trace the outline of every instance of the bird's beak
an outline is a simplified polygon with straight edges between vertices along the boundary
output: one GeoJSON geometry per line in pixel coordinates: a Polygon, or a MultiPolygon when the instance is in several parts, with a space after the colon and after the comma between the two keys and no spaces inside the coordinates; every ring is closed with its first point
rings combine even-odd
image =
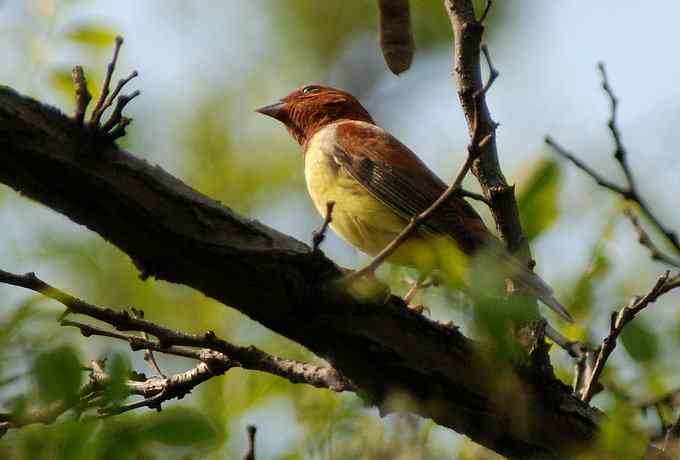
{"type": "Polygon", "coordinates": [[[287,113],[286,103],[283,101],[279,101],[279,102],[256,109],[256,112],[269,116],[276,119],[280,121],[284,121],[287,113]]]}

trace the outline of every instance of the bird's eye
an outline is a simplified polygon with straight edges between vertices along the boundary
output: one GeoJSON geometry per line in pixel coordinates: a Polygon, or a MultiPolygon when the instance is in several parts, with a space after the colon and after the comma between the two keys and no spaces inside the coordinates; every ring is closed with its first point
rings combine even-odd
{"type": "Polygon", "coordinates": [[[317,86],[311,85],[309,86],[307,86],[302,89],[302,94],[309,94],[319,92],[321,88],[317,86]]]}

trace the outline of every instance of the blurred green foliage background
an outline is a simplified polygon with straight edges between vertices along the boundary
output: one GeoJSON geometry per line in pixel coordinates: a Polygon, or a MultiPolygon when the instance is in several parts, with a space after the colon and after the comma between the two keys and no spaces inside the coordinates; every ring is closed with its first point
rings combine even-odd
{"type": "MultiPolygon", "coordinates": [[[[379,52],[374,0],[320,1],[309,0],[108,2],[75,0],[0,0],[1,82],[69,112],[72,108],[71,66],[83,64],[91,90],[96,96],[116,33],[125,37],[117,79],[138,68],[140,76],[131,83],[144,94],[128,107],[135,120],[121,144],[136,155],[157,163],[197,189],[235,209],[306,241],[320,221],[305,197],[300,153],[281,127],[253,113],[254,108],[276,100],[295,87],[311,82],[341,86],[358,96],[381,123],[409,145],[447,179],[465,157],[466,133],[451,77],[451,30],[440,1],[413,2],[413,26],[417,49],[412,69],[399,78],[388,73],[379,52]]],[[[648,288],[661,267],[649,261],[621,213],[622,204],[555,159],[541,146],[542,135],[550,132],[562,137],[608,175],[617,175],[605,126],[608,108],[597,86],[596,58],[613,59],[610,73],[621,98],[627,103],[622,127],[633,148],[645,146],[646,162],[632,160],[647,195],[670,225],[680,228],[680,217],[671,214],[666,188],[679,191],[678,174],[654,171],[679,139],[668,119],[678,116],[678,99],[668,96],[663,111],[650,117],[647,106],[630,89],[636,76],[625,53],[636,51],[618,35],[622,26],[585,23],[579,37],[569,36],[577,18],[566,1],[552,8],[534,0],[526,3],[496,2],[489,17],[487,41],[501,76],[489,95],[493,114],[501,123],[499,143],[504,170],[517,185],[521,216],[541,272],[577,317],[577,324],[562,329],[569,337],[597,344],[607,329],[609,311],[648,288]],[[605,35],[616,37],[601,46],[586,47],[605,35]],[[568,24],[560,28],[553,19],[558,16],[568,24]],[[658,144],[647,137],[652,128],[658,144]]],[[[407,415],[381,417],[352,394],[338,395],[253,372],[233,370],[200,386],[192,395],[170,404],[161,414],[144,410],[104,420],[67,414],[52,426],[36,425],[8,432],[0,441],[0,458],[33,459],[148,459],[239,458],[245,450],[245,425],[258,425],[258,459],[495,458],[490,452],[431,422],[407,415]]],[[[240,345],[253,344],[276,355],[314,361],[309,351],[190,289],[158,281],[141,281],[127,256],[89,232],[0,185],[0,255],[5,271],[37,271],[43,279],[97,305],[142,308],[148,319],[191,333],[210,331],[240,345]]],[[[104,357],[123,375],[128,369],[151,373],[139,353],[132,354],[123,344],[101,338],[85,338],[54,323],[61,310],[56,304],[15,288],[0,286],[0,403],[6,412],[76,397],[74,390],[87,376],[80,366],[104,357]]],[[[658,429],[659,417],[633,409],[636,401],[662,394],[679,384],[675,354],[680,344],[677,300],[668,298],[653,307],[627,329],[604,378],[625,391],[606,393],[595,401],[613,414],[604,430],[599,454],[621,459],[636,453],[635,448],[619,449],[633,438],[644,448],[646,430],[658,429]]],[[[486,327],[491,331],[500,324],[492,306],[475,315],[465,299],[442,286],[420,295],[436,318],[452,319],[467,332],[486,327]]],[[[365,259],[331,235],[323,249],[340,264],[355,266],[365,259]]],[[[561,351],[552,352],[557,372],[567,383],[571,377],[571,362],[561,351]]],[[[159,364],[167,374],[191,367],[189,361],[159,356],[159,364]]],[[[384,269],[396,293],[405,291],[401,270],[384,269]]],[[[618,25],[638,20],[639,11],[621,9],[618,25]]],[[[606,17],[605,7],[593,7],[593,14],[606,17]]],[[[490,225],[489,213],[479,208],[490,225]]],[[[671,421],[672,410],[661,416],[671,421]]]]}

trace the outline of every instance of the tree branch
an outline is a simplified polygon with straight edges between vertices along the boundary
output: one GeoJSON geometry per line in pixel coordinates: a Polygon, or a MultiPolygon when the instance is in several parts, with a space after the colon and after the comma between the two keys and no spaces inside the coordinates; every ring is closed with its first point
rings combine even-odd
{"type": "MultiPolygon", "coordinates": [[[[407,393],[419,403],[414,411],[503,454],[519,458],[540,455],[559,456],[561,452],[593,441],[600,414],[574,397],[569,388],[554,377],[544,347],[527,362],[496,362],[481,357],[485,348],[463,336],[457,329],[444,326],[408,309],[399,297],[361,298],[333,288],[333,282],[344,272],[319,252],[258,222],[243,217],[194,190],[161,169],[136,158],[61,113],[0,86],[0,181],[87,227],[128,254],[143,275],[191,286],[211,297],[233,307],[276,332],[307,347],[347,377],[371,403],[382,405],[395,390],[407,393]],[[503,373],[502,381],[516,382],[516,394],[521,393],[522,398],[504,398],[496,384],[503,373]],[[518,425],[517,413],[526,414],[518,425]]],[[[140,326],[140,319],[128,318],[128,324],[140,326]]]]}
{"type": "MultiPolygon", "coordinates": [[[[306,383],[316,387],[330,389],[334,391],[355,391],[354,386],[335,369],[311,365],[270,355],[255,347],[240,347],[218,338],[211,332],[201,335],[193,335],[175,331],[131,314],[127,310],[118,311],[93,305],[76,298],[48,284],[36,277],[34,273],[19,275],[0,270],[0,282],[30,289],[62,303],[67,309],[65,314],[81,314],[105,322],[119,331],[138,331],[156,336],[159,341],[152,341],[143,337],[128,335],[65,319],[60,320],[62,325],[78,327],[85,336],[98,335],[127,341],[133,350],[147,349],[170,354],[203,360],[200,350],[190,350],[175,347],[179,345],[203,348],[204,352],[215,351],[225,355],[225,365],[270,373],[286,379],[294,383],[306,383]]],[[[211,361],[217,361],[214,356],[211,361]]]]}
{"type": "Polygon", "coordinates": [[[556,153],[572,162],[576,166],[594,179],[597,184],[621,196],[627,201],[631,201],[637,204],[642,212],[665,237],[679,255],[680,253],[680,241],[676,233],[665,226],[647,204],[641,195],[627,161],[627,151],[623,144],[617,122],[618,100],[610,85],[604,64],[598,62],[598,66],[602,79],[602,87],[610,101],[611,108],[610,117],[607,124],[615,146],[614,157],[619,164],[626,179],[626,186],[622,186],[610,181],[599,174],[561,146],[549,136],[545,136],[545,143],[552,148],[556,153]]]}
{"type": "Polygon", "coordinates": [[[676,268],[680,268],[680,261],[668,255],[660,250],[654,243],[649,235],[643,227],[638,218],[631,209],[626,209],[624,212],[631,222],[638,236],[638,242],[649,250],[652,259],[666,264],[676,268]]]}
{"type": "Polygon", "coordinates": [[[514,186],[508,185],[499,165],[495,134],[497,123],[492,120],[486,101],[480,63],[480,50],[483,51],[489,64],[490,76],[487,85],[498,75],[492,65],[487,52],[481,45],[484,28],[482,22],[488,13],[488,9],[483,13],[480,21],[476,20],[472,0],[444,0],[445,6],[454,34],[454,69],[459,99],[466,119],[471,140],[488,139],[484,145],[480,145],[480,150],[470,168],[479,181],[484,195],[488,199],[499,234],[511,252],[516,253],[528,267],[531,257],[530,251],[520,223],[519,214],[514,192],[514,186]]]}
{"type": "Polygon", "coordinates": [[[582,395],[583,402],[589,403],[594,395],[599,378],[609,357],[616,346],[616,342],[623,329],[628,323],[634,319],[637,314],[651,303],[655,302],[660,296],[675,288],[680,287],[680,274],[670,278],[668,270],[664,275],[660,277],[650,291],[644,297],[634,298],[630,306],[625,306],[618,311],[612,314],[609,334],[604,339],[601,345],[591,373],[588,377],[582,395]]]}

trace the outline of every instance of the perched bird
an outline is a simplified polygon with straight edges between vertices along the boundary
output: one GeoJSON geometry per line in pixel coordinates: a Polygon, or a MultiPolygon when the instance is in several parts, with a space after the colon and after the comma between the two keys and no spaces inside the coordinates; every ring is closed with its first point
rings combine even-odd
{"type": "MultiPolygon", "coordinates": [[[[308,191],[317,210],[324,216],[327,202],[335,201],[330,227],[350,244],[369,255],[376,255],[397,236],[413,216],[425,211],[448,187],[412,151],[388,132],[376,125],[372,117],[356,98],[342,90],[316,85],[308,85],[292,92],[278,102],[256,110],[281,121],[292,136],[303,147],[305,174],[308,191]]],[[[425,273],[437,268],[438,261],[437,242],[450,241],[467,254],[490,249],[495,259],[510,272],[513,280],[569,321],[571,317],[564,307],[553,297],[552,290],[542,279],[522,265],[506,251],[503,245],[486,227],[480,216],[463,198],[454,196],[439,207],[387,260],[392,263],[413,267],[425,273]]]]}

